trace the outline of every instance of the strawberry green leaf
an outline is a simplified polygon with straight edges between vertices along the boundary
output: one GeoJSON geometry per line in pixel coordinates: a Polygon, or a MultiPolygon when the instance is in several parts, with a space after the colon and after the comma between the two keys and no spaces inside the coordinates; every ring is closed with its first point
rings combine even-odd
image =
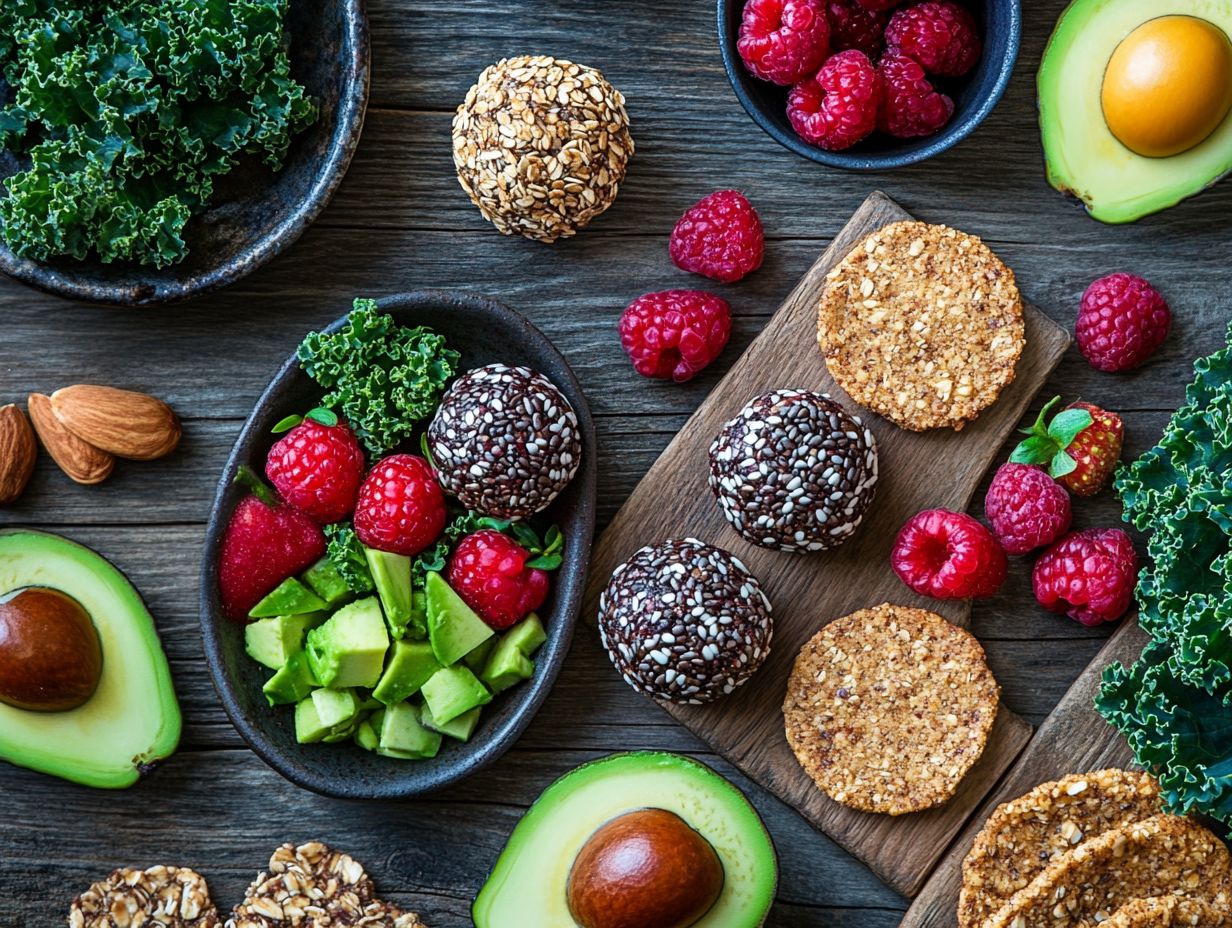
{"type": "Polygon", "coordinates": [[[1074,458],[1064,451],[1059,451],[1052,459],[1049,466],[1049,473],[1055,480],[1071,473],[1077,468],[1077,463],[1074,458]]]}
{"type": "Polygon", "coordinates": [[[558,569],[561,565],[563,559],[560,555],[556,554],[549,555],[543,554],[526,562],[525,566],[534,569],[539,569],[547,571],[552,571],[558,569]]]}
{"type": "Polygon", "coordinates": [[[1046,435],[1034,435],[1020,443],[1014,450],[1009,459],[1013,463],[1036,465],[1044,464],[1050,462],[1059,451],[1054,441],[1046,435]]]}
{"type": "Polygon", "coordinates": [[[531,551],[538,551],[542,550],[543,545],[537,533],[526,523],[518,522],[511,525],[509,530],[517,542],[524,547],[531,551]]]}
{"type": "Polygon", "coordinates": [[[1048,434],[1052,437],[1059,447],[1063,449],[1068,447],[1080,433],[1091,425],[1093,421],[1090,411],[1084,409],[1067,409],[1058,414],[1048,426],[1048,434]]]}

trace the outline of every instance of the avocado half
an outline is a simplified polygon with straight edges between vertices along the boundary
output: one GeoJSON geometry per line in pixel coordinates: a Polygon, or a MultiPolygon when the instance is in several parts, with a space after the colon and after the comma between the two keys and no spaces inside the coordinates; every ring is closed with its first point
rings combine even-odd
{"type": "Polygon", "coordinates": [[[174,752],[183,726],[169,668],[151,616],[135,588],[112,564],[90,549],[54,534],[22,530],[0,531],[0,595],[31,587],[55,588],[76,600],[88,613],[100,638],[103,670],[95,693],[79,708],[61,712],[33,712],[0,703],[0,759],[88,786],[119,789],[132,785],[149,766],[174,752]]]}
{"type": "Polygon", "coordinates": [[[1207,20],[1232,37],[1232,4],[1225,0],[1074,0],[1062,15],[1049,42],[1038,73],[1039,120],[1049,182],[1054,188],[1082,199],[1092,217],[1106,223],[1127,223],[1174,205],[1214,184],[1232,169],[1232,115],[1208,137],[1189,151],[1163,158],[1146,157],[1129,150],[1109,131],[1102,112],[1101,93],[1105,69],[1118,45],[1141,24],[1165,15],[1187,15],[1207,20]]]}
{"type": "Polygon", "coordinates": [[[659,752],[619,753],[578,767],[549,786],[517,825],[471,910],[476,928],[576,928],[567,904],[567,883],[574,859],[590,836],[604,824],[625,813],[652,807],[675,813],[710,843],[724,867],[724,887],[714,906],[690,928],[757,928],[765,922],[777,889],[778,868],[774,846],[758,814],[738,789],[709,768],[682,756],[659,752]]]}

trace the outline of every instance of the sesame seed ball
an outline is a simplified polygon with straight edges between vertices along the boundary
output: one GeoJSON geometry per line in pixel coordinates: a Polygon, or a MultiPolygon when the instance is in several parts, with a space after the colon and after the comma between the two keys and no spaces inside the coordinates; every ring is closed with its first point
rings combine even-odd
{"type": "Polygon", "coordinates": [[[705,704],[729,694],[753,675],[769,653],[772,635],[771,606],[757,580],[735,556],[724,550],[690,538],[644,547],[615,570],[599,602],[599,627],[601,640],[613,664],[632,688],[656,699],[679,704],[705,704]]]}
{"type": "Polygon", "coordinates": [[[446,392],[427,431],[427,443],[443,487],[468,508],[492,517],[519,520],[548,507],[576,474],[582,456],[578,417],[567,399],[547,377],[528,368],[493,364],[469,371],[457,379],[446,392]]]}
{"type": "Polygon", "coordinates": [[[840,545],[856,531],[872,499],[878,477],[878,454],[872,432],[825,394],[789,389],[770,392],[754,399],[720,431],[709,448],[710,485],[727,520],[740,535],[756,545],[789,552],[820,551],[840,545]]]}
{"type": "Polygon", "coordinates": [[[523,56],[502,60],[484,70],[457,110],[453,123],[453,154],[459,182],[479,211],[505,235],[517,234],[547,243],[573,235],[613,204],[634,150],[624,98],[596,69],[546,56],[523,56]]]}

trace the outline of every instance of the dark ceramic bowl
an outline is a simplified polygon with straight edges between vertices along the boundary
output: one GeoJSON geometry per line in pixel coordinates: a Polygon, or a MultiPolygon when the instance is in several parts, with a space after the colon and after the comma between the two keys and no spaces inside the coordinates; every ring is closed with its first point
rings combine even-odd
{"type": "MultiPolygon", "coordinates": [[[[124,306],[143,306],[179,301],[227,286],[273,258],[296,240],[327,205],[345,173],[359,139],[368,98],[369,68],[369,39],[364,0],[290,0],[287,26],[291,39],[291,75],[304,84],[321,108],[318,122],[294,138],[282,170],[275,173],[258,164],[243,164],[219,181],[213,204],[186,226],[187,256],[178,264],[161,269],[130,263],[104,264],[96,260],[58,259],[44,263],[18,257],[0,242],[0,271],[30,286],[70,299],[124,306]]],[[[24,166],[11,154],[0,150],[0,177],[8,177],[24,166]]],[[[0,100],[8,92],[0,79],[0,100]]]]}
{"type": "Polygon", "coordinates": [[[934,136],[915,140],[897,140],[877,133],[846,151],[830,152],[809,144],[795,133],[786,115],[787,88],[754,78],[746,69],[736,48],[745,0],[718,0],[718,32],[724,67],[738,99],[755,122],[776,141],[802,157],[824,165],[855,171],[883,171],[918,163],[951,148],[972,133],[998,103],[1008,83],[1018,55],[1022,23],[1020,0],[961,0],[976,17],[985,48],[974,72],[956,81],[938,82],[938,87],[953,97],[956,107],[950,122],[934,136]]]}
{"type": "Polygon", "coordinates": [[[426,325],[441,333],[461,353],[463,370],[498,361],[529,366],[545,374],[562,390],[578,414],[584,452],[578,474],[545,514],[563,529],[566,543],[563,566],[553,575],[553,589],[541,613],[549,639],[536,654],[534,678],[501,694],[485,707],[475,736],[465,744],[448,740],[436,759],[410,762],[378,756],[349,743],[299,745],[294,738],[292,706],[269,708],[260,689],[270,672],[245,655],[243,626],[224,617],[220,605],[216,565],[225,526],[244,492],[231,478],[240,464],[249,464],[259,471],[274,439],[270,429],[286,415],[310,409],[320,399],[321,389],[300,369],[293,354],[273,378],[243,428],[220,480],[208,527],[201,578],[200,618],[207,664],[223,706],[241,736],[261,758],[294,784],[334,797],[380,799],[413,797],[450,785],[494,762],[518,739],[549,692],[566,657],[582,598],[594,527],[597,462],[594,428],[585,397],[567,362],[540,331],[519,314],[496,301],[463,293],[430,290],[392,296],[379,301],[380,308],[405,326],[426,325]]]}

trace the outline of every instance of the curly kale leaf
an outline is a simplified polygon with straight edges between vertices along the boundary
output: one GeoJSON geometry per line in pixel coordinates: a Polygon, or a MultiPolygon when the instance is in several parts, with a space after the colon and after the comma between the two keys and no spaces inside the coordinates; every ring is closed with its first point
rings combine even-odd
{"type": "Polygon", "coordinates": [[[302,369],[327,391],[320,403],[343,414],[367,451],[376,457],[410,439],[417,424],[432,415],[440,401],[446,384],[456,371],[461,355],[446,346],[444,337],[424,327],[407,328],[398,325],[393,318],[378,311],[374,300],[357,299],[345,325],[335,333],[310,333],[297,350],[302,369]]]}
{"type": "Polygon", "coordinates": [[[348,523],[338,523],[324,527],[328,539],[327,556],[352,591],[360,595],[371,593],[376,587],[368,567],[364,549],[352,525],[348,523]]]}

